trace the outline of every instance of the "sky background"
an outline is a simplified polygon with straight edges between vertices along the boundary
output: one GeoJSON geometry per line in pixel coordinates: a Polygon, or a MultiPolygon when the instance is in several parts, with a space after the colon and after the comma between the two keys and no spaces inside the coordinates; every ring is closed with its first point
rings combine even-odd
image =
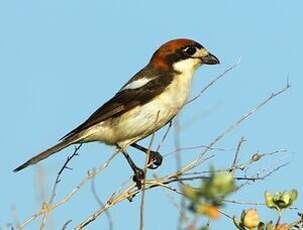
{"type": "MultiPolygon", "coordinates": [[[[237,143],[243,135],[247,140],[240,155],[241,162],[247,160],[255,151],[268,152],[286,148],[289,154],[280,154],[266,160],[249,171],[253,173],[272,168],[284,162],[291,163],[264,181],[246,187],[230,198],[238,200],[263,202],[263,190],[280,191],[296,188],[303,194],[302,175],[302,100],[303,94],[302,61],[303,45],[302,17],[303,1],[262,0],[250,1],[231,0],[219,1],[181,1],[139,0],[85,1],[73,0],[33,1],[0,0],[0,104],[1,149],[0,174],[1,181],[0,198],[0,228],[13,221],[12,206],[16,207],[21,222],[41,208],[41,191],[48,197],[57,173],[73,148],[69,148],[35,166],[16,174],[11,171],[33,155],[55,144],[57,140],[87,118],[96,109],[113,95],[126,81],[148,62],[153,52],[167,40],[184,37],[199,41],[221,60],[221,65],[203,67],[197,71],[193,86],[193,95],[197,94],[210,80],[241,59],[239,66],[208,90],[206,94],[184,109],[180,118],[181,132],[181,147],[207,145],[224,129],[255,105],[276,91],[284,87],[288,78],[292,86],[286,93],[276,98],[217,145],[230,151],[216,152],[216,157],[201,166],[198,170],[207,170],[210,164],[218,168],[230,166],[237,143]],[[39,190],[37,186],[38,173],[46,185],[39,190]]],[[[88,170],[102,164],[114,150],[102,144],[95,143],[84,145],[79,156],[70,163],[74,170],[65,172],[56,197],[57,201],[78,184],[88,170]]],[[[145,218],[145,229],[175,229],[177,224],[177,211],[168,197],[179,197],[160,188],[146,193],[145,218]]],[[[79,223],[98,207],[88,184],[70,202],[54,211],[48,228],[59,229],[67,220],[72,219],[71,228],[79,223]]],[[[123,157],[119,155],[105,172],[96,178],[96,187],[101,200],[105,200],[132,174],[123,157]]],[[[137,229],[139,224],[139,195],[130,203],[125,201],[110,209],[115,229],[137,229]]],[[[162,166],[155,173],[160,176],[175,170],[175,158],[171,155],[164,159],[162,166]]],[[[172,130],[161,150],[165,155],[174,150],[174,133],[172,130]]],[[[103,215],[86,229],[107,229],[107,219],[103,215]]],[[[231,205],[223,209],[231,215],[240,215],[241,210],[250,206],[231,205]]],[[[222,217],[213,225],[213,229],[222,229],[233,224],[227,219],[222,217]]],[[[182,152],[184,163],[194,159],[200,150],[182,152]]],[[[129,151],[139,165],[144,165],[144,155],[133,150],[129,151]]],[[[261,218],[266,221],[273,217],[273,212],[262,207],[261,218]]],[[[295,212],[287,212],[285,217],[290,221],[296,218],[295,212]]],[[[300,194],[296,207],[303,209],[303,195],[300,194]]],[[[37,229],[39,222],[34,222],[26,229],[37,229]]],[[[161,138],[161,131],[156,137],[161,138]]]]}

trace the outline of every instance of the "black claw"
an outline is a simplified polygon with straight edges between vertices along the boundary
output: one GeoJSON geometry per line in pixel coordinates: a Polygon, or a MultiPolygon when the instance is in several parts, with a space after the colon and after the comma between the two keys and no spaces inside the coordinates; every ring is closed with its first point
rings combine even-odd
{"type": "Polygon", "coordinates": [[[154,151],[150,151],[149,160],[148,162],[149,166],[148,168],[153,169],[155,169],[159,167],[162,163],[163,158],[159,152],[154,151]]]}
{"type": "Polygon", "coordinates": [[[161,165],[163,158],[159,152],[153,151],[146,148],[135,143],[134,142],[131,146],[137,149],[146,153],[150,152],[149,153],[148,168],[152,169],[156,169],[157,168],[161,165]]]}
{"type": "Polygon", "coordinates": [[[142,181],[144,180],[145,176],[145,174],[143,170],[139,168],[136,168],[134,171],[133,181],[135,182],[139,190],[140,189],[142,188],[142,181]]]}

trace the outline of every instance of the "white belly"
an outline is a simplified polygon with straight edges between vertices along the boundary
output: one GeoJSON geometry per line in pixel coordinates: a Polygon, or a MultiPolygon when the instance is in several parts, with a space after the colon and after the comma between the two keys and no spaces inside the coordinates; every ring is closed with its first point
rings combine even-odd
{"type": "Polygon", "coordinates": [[[118,117],[101,123],[93,127],[88,132],[88,141],[100,141],[110,145],[118,143],[121,147],[125,148],[129,145],[151,134],[163,126],[173,118],[180,110],[184,105],[188,98],[190,91],[191,85],[192,73],[180,75],[174,78],[170,85],[166,88],[162,94],[158,96],[148,103],[142,106],[138,106],[118,117]]]}
{"type": "Polygon", "coordinates": [[[134,108],[133,110],[122,115],[121,118],[117,118],[116,125],[114,125],[118,139],[121,139],[117,142],[123,146],[127,146],[151,134],[163,126],[173,118],[181,109],[184,105],[188,98],[190,92],[191,84],[191,77],[189,76],[180,75],[173,80],[173,81],[163,93],[155,98],[151,101],[143,106],[134,108]]]}

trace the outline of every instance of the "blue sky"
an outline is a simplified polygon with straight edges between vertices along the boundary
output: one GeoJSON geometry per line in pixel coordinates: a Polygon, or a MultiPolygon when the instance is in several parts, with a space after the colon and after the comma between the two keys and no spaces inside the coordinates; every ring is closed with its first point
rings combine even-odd
{"type": "MultiPolygon", "coordinates": [[[[37,194],[37,175],[42,169],[45,174],[46,193],[48,194],[57,172],[73,148],[65,150],[36,167],[32,167],[18,174],[13,174],[12,169],[25,160],[55,143],[61,137],[84,120],[96,109],[109,98],[134,74],[148,62],[154,50],[167,40],[183,37],[191,38],[200,42],[220,59],[221,65],[202,67],[196,74],[193,87],[193,96],[212,79],[241,58],[240,65],[214,86],[202,97],[183,110],[180,122],[183,127],[181,135],[181,146],[189,146],[207,144],[223,130],[253,106],[275,91],[284,87],[288,77],[292,86],[285,94],[277,98],[219,143],[218,147],[230,149],[235,147],[240,137],[245,136],[247,141],[240,156],[240,160],[248,159],[255,151],[268,152],[279,149],[289,149],[288,155],[278,155],[258,166],[252,172],[272,167],[290,160],[289,165],[263,182],[249,186],[234,195],[234,199],[249,201],[262,201],[264,190],[276,191],[294,188],[303,191],[301,174],[302,150],[302,63],[302,1],[284,1],[280,0],[254,1],[227,0],[223,1],[159,1],[132,0],[90,1],[67,0],[63,1],[29,1],[1,0],[0,5],[0,53],[1,151],[0,174],[2,181],[0,192],[0,227],[12,221],[11,207],[15,204],[21,221],[38,210],[41,204],[37,194]]],[[[73,172],[65,172],[64,179],[60,185],[57,200],[74,187],[88,170],[98,166],[113,152],[112,148],[99,144],[87,144],[81,151],[81,155],[72,162],[73,172]]],[[[146,193],[146,229],[175,229],[177,217],[176,210],[167,197],[167,191],[159,189],[146,193]]],[[[67,205],[56,210],[52,216],[55,229],[69,219],[74,220],[70,226],[74,226],[98,207],[92,196],[89,184],[67,205]]],[[[105,200],[131,173],[123,157],[118,157],[106,171],[95,180],[101,199],[105,200]]],[[[136,229],[139,221],[139,196],[133,203],[123,202],[111,210],[116,229],[136,229]]],[[[209,163],[218,167],[230,166],[234,151],[220,153],[209,163]]],[[[174,157],[164,159],[162,167],[155,172],[159,175],[173,171],[175,164],[174,157]]],[[[162,149],[165,154],[173,150],[173,131],[162,149]]],[[[232,215],[239,215],[244,206],[231,206],[225,210],[232,215]]],[[[95,229],[100,226],[106,226],[106,219],[102,217],[86,229],[95,229]]],[[[197,151],[182,153],[186,162],[197,156],[197,151]]],[[[213,227],[217,230],[230,221],[222,217],[213,227]]],[[[144,161],[143,155],[134,151],[133,157],[141,166],[144,161]]],[[[272,212],[262,212],[263,219],[270,218],[272,212]]],[[[303,200],[301,195],[296,206],[303,207],[303,200]]],[[[34,223],[27,229],[36,229],[38,225],[34,223]]],[[[287,214],[289,218],[295,218],[295,214],[287,214]]],[[[199,169],[209,168],[207,163],[199,169]]]]}

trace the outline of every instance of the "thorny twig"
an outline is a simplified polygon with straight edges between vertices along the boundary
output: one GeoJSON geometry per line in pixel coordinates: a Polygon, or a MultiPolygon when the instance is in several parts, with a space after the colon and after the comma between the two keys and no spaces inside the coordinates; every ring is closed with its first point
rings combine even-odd
{"type": "Polygon", "coordinates": [[[62,174],[65,169],[72,170],[70,169],[73,169],[68,166],[69,163],[74,157],[79,155],[78,152],[82,146],[82,143],[77,146],[76,145],[74,151],[72,155],[67,157],[67,158],[61,169],[59,171],[56,178],[55,182],[53,186],[52,193],[48,203],[50,204],[54,202],[53,201],[56,195],[56,192],[58,184],[61,182],[61,178],[60,180],[62,174]]]}
{"type": "Polygon", "coordinates": [[[68,166],[68,165],[71,160],[76,156],[78,156],[78,152],[80,149],[82,145],[82,143],[77,146],[76,145],[73,154],[70,156],[68,156],[65,162],[59,171],[55,180],[52,191],[51,195],[48,202],[43,204],[44,207],[46,211],[42,219],[40,227],[40,230],[44,229],[48,216],[48,214],[47,207],[52,205],[54,199],[56,195],[56,193],[57,187],[61,180],[61,176],[64,170],[66,169],[70,170],[73,169],[68,166]]]}

